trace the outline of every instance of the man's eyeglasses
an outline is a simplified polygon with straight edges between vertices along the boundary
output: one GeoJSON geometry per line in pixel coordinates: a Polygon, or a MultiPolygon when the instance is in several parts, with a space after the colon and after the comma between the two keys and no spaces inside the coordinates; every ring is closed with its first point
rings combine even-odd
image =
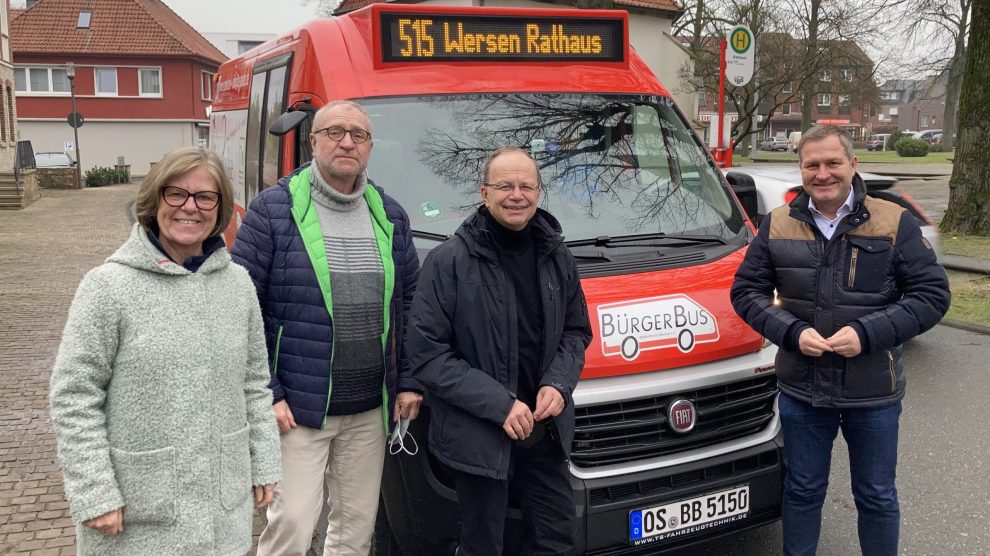
{"type": "Polygon", "coordinates": [[[331,126],[326,128],[314,131],[312,133],[316,134],[324,132],[329,139],[333,141],[338,142],[342,140],[345,134],[350,134],[352,141],[356,144],[360,144],[369,140],[371,135],[368,131],[358,128],[348,130],[338,126],[331,126]]]}
{"type": "Polygon", "coordinates": [[[485,183],[484,186],[492,188],[500,192],[506,193],[511,192],[518,187],[522,194],[530,194],[539,191],[539,186],[530,184],[516,184],[506,183],[485,183]]]}
{"type": "Polygon", "coordinates": [[[195,193],[191,193],[184,189],[173,186],[167,186],[162,189],[161,195],[166,204],[173,207],[181,207],[185,204],[189,197],[192,197],[197,208],[206,211],[214,209],[219,203],[221,196],[219,193],[210,191],[203,191],[195,193]]]}

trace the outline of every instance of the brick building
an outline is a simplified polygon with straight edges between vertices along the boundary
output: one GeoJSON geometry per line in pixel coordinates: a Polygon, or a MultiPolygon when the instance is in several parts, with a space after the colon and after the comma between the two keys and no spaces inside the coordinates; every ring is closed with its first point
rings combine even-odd
{"type": "Polygon", "coordinates": [[[72,153],[73,132],[66,119],[71,110],[70,89],[74,86],[77,110],[85,119],[85,125],[78,129],[83,171],[96,166],[113,166],[122,155],[135,175],[142,175],[167,151],[180,146],[206,145],[208,134],[208,110],[212,97],[212,77],[226,56],[159,0],[42,0],[31,4],[11,22],[11,48],[14,58],[14,82],[19,108],[20,139],[31,139],[35,151],[67,151],[72,153]],[[70,61],[74,67],[75,78],[70,80],[67,71],[70,61]]]}

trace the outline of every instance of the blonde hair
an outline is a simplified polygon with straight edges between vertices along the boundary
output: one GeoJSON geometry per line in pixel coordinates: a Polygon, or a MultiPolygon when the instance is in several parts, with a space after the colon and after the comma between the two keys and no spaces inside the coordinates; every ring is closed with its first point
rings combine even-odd
{"type": "Polygon", "coordinates": [[[212,177],[220,195],[220,201],[217,207],[217,221],[209,236],[217,235],[227,227],[232,217],[234,209],[234,197],[232,185],[220,157],[213,151],[196,147],[185,147],[169,151],[160,161],[156,163],[142,181],[135,203],[136,218],[147,230],[156,219],[163,188],[169,185],[174,178],[200,167],[205,168],[212,177]]]}

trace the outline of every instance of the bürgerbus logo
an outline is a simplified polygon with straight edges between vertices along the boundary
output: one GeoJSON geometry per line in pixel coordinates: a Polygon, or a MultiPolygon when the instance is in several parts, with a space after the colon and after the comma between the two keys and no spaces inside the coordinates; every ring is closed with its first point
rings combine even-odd
{"type": "Polygon", "coordinates": [[[697,344],[717,341],[719,337],[717,322],[712,314],[705,308],[686,295],[677,294],[599,305],[597,309],[603,356],[618,355],[627,360],[635,360],[641,352],[675,347],[683,353],[691,352],[697,344]]]}

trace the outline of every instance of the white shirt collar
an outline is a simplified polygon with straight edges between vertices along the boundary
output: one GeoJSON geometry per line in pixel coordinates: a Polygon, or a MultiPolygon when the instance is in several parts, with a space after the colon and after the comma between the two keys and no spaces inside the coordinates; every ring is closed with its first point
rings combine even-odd
{"type": "MultiPolygon", "coordinates": [[[[838,220],[847,215],[852,213],[854,208],[854,192],[851,186],[849,193],[844,203],[836,212],[836,218],[833,220],[838,220]]],[[[825,217],[825,215],[818,210],[813,200],[809,195],[808,208],[815,214],[825,217]]]]}

